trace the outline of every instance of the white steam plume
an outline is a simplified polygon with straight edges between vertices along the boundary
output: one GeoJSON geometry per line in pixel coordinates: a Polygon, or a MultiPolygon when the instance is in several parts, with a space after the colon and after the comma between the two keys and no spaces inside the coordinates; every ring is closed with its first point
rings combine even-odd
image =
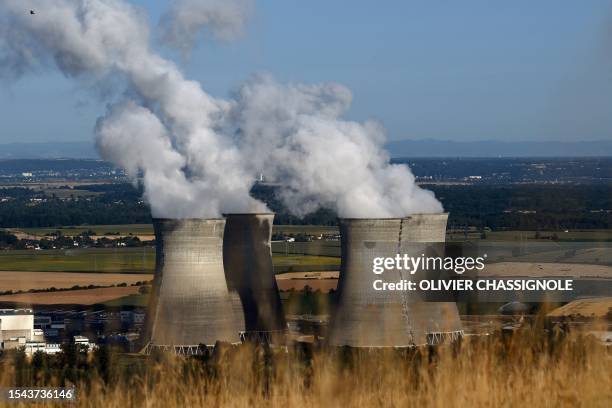
{"type": "MultiPolygon", "coordinates": [[[[52,2],[29,0],[3,0],[0,4],[0,23],[3,39],[0,43],[0,69],[15,76],[32,69],[55,65],[68,77],[102,81],[119,75],[127,86],[123,99],[110,104],[107,114],[97,121],[96,142],[102,157],[126,169],[128,175],[144,185],[145,195],[155,217],[218,217],[224,212],[257,212],[266,210],[266,206],[248,195],[255,175],[261,171],[283,184],[281,197],[292,212],[302,215],[321,206],[333,207],[342,217],[398,217],[418,212],[437,212],[443,209],[431,192],[420,189],[406,165],[391,165],[383,149],[384,131],[376,122],[357,123],[340,119],[351,103],[351,93],[338,84],[305,85],[297,84],[282,85],[265,76],[256,77],[242,86],[233,100],[215,99],[203,91],[199,83],[185,79],[176,65],[150,49],[148,24],[139,11],[122,0],[57,0],[52,2]],[[29,9],[36,9],[36,15],[29,15],[29,9]]],[[[180,36],[188,43],[205,22],[221,34],[223,21],[231,28],[244,19],[222,18],[227,11],[213,12],[217,3],[211,1],[180,36]]],[[[180,24],[191,1],[178,1],[166,19],[167,28],[180,24]]]]}
{"type": "Polygon", "coordinates": [[[162,16],[160,23],[162,41],[186,52],[193,47],[199,33],[203,30],[208,30],[217,38],[223,40],[232,40],[239,36],[243,31],[246,21],[251,14],[253,7],[253,0],[174,0],[169,11],[162,16]]]}
{"type": "Polygon", "coordinates": [[[304,215],[323,205],[334,208],[343,217],[363,218],[378,217],[399,217],[415,213],[442,212],[442,207],[431,192],[416,186],[414,177],[407,166],[390,164],[388,155],[382,148],[385,138],[383,129],[377,122],[358,123],[339,119],[351,103],[351,92],[339,84],[306,85],[300,84],[282,85],[265,76],[260,76],[243,85],[237,94],[237,100],[230,113],[228,126],[236,128],[241,137],[240,147],[246,157],[250,157],[254,170],[262,168],[265,174],[283,183],[286,187],[280,192],[284,201],[297,215],[304,215]]]}
{"type": "Polygon", "coordinates": [[[135,98],[113,104],[105,117],[99,119],[96,129],[97,144],[102,157],[126,169],[130,177],[142,180],[154,217],[219,217],[223,211],[264,211],[266,206],[248,196],[253,178],[245,172],[239,151],[214,129],[215,123],[229,107],[228,102],[209,97],[197,82],[186,80],[176,65],[150,50],[148,25],[137,10],[121,0],[57,0],[51,5],[46,1],[4,0],[0,5],[0,15],[6,31],[22,39],[19,44],[3,44],[3,59],[24,71],[29,67],[53,62],[67,76],[83,78],[120,74],[126,81],[135,98]],[[29,9],[36,9],[36,15],[30,15],[29,9]]]}

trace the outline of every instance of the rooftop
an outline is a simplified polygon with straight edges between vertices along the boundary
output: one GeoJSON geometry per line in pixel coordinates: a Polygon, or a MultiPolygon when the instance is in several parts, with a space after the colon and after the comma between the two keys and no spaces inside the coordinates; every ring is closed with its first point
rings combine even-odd
{"type": "Polygon", "coordinates": [[[0,315],[10,316],[13,315],[29,315],[33,314],[33,310],[31,309],[0,309],[0,315]]]}

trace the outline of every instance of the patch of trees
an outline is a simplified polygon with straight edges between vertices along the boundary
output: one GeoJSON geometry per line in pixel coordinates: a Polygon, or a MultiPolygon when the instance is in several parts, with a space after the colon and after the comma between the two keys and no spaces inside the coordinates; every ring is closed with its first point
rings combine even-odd
{"type": "Polygon", "coordinates": [[[30,206],[20,200],[16,200],[0,203],[0,227],[48,227],[72,225],[117,224],[151,223],[150,209],[143,203],[137,200],[109,201],[103,197],[89,200],[64,201],[57,199],[50,199],[39,205],[30,206]]]}
{"type": "Polygon", "coordinates": [[[465,226],[488,227],[495,230],[504,229],[549,230],[580,229],[609,229],[612,225],[612,198],[610,187],[605,185],[514,185],[510,186],[427,186],[443,204],[446,211],[450,212],[449,225],[454,227],[465,226]]]}
{"type": "Polygon", "coordinates": [[[18,243],[19,239],[14,235],[5,230],[0,230],[0,249],[11,248],[15,246],[18,243]]]}
{"type": "MultiPolygon", "coordinates": [[[[608,229],[612,224],[612,197],[610,185],[535,185],[462,185],[442,186],[438,185],[424,186],[433,191],[450,214],[449,225],[453,227],[472,226],[495,229],[557,230],[568,229],[608,229]]],[[[118,224],[151,223],[150,208],[142,201],[142,190],[129,184],[107,184],[103,185],[80,186],[80,188],[103,193],[97,196],[84,199],[63,200],[56,198],[47,198],[44,202],[30,206],[31,193],[17,189],[11,193],[14,199],[0,203],[0,227],[47,227],[73,225],[118,224]]],[[[263,201],[276,213],[275,224],[288,225],[337,225],[337,215],[333,210],[323,208],[301,217],[291,214],[278,196],[278,188],[265,185],[255,185],[252,190],[252,196],[263,201]]]]}
{"type": "MultiPolygon", "coordinates": [[[[34,289],[22,290],[12,290],[0,291],[0,296],[27,293],[34,293],[55,292],[62,291],[85,290],[104,288],[119,287],[126,287],[129,285],[124,282],[118,284],[104,285],[74,285],[71,287],[64,287],[58,288],[54,287],[34,289]]],[[[128,286],[140,286],[139,291],[142,294],[150,292],[150,286],[144,286],[151,282],[144,281],[140,281],[133,283],[128,286]]]]}

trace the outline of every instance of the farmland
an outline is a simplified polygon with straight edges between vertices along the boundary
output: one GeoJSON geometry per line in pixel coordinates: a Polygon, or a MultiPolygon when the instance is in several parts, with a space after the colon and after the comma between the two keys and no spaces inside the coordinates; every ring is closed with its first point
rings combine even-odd
{"type": "Polygon", "coordinates": [[[13,291],[27,291],[32,289],[39,290],[53,288],[59,289],[77,286],[83,287],[91,285],[98,286],[110,286],[124,283],[128,285],[152,280],[153,276],[149,274],[128,274],[106,273],[80,273],[58,272],[51,273],[46,272],[4,271],[0,271],[0,292],[13,291]]]}
{"type": "Polygon", "coordinates": [[[324,293],[327,293],[331,290],[335,290],[338,282],[339,272],[333,271],[326,272],[310,272],[306,273],[292,272],[276,275],[276,279],[279,290],[283,291],[296,290],[302,290],[307,286],[314,291],[319,290],[324,293]]]}
{"type": "Polygon", "coordinates": [[[604,318],[607,316],[612,314],[612,297],[602,297],[604,298],[581,299],[571,302],[559,308],[554,310],[547,315],[550,317],[562,317],[577,316],[590,317],[595,316],[599,318],[604,318]]]}
{"type": "Polygon", "coordinates": [[[98,236],[109,236],[113,235],[120,236],[143,236],[152,237],[154,233],[152,224],[124,224],[122,225],[102,225],[80,226],[71,226],[40,228],[19,228],[9,229],[14,233],[35,237],[40,237],[60,231],[64,235],[69,236],[73,236],[81,234],[85,232],[92,231],[98,236]]]}
{"type": "Polygon", "coordinates": [[[17,294],[0,296],[0,302],[25,304],[30,305],[34,304],[39,305],[65,304],[86,305],[90,305],[102,303],[115,299],[131,295],[138,294],[139,286],[128,286],[126,287],[114,287],[64,291],[45,292],[35,293],[21,293],[17,294]]]}
{"type": "Polygon", "coordinates": [[[98,248],[63,250],[47,250],[43,251],[23,250],[0,251],[0,270],[11,271],[58,272],[81,272],[132,273],[150,273],[154,270],[155,252],[153,248],[141,247],[143,248],[98,248]]]}
{"type": "MultiPolygon", "coordinates": [[[[155,263],[155,249],[150,247],[142,247],[140,248],[89,248],[85,249],[37,251],[31,250],[20,250],[0,251],[0,271],[64,272],[78,272],[140,274],[153,272],[155,263]]],[[[293,266],[304,268],[311,266],[317,267],[323,265],[339,265],[339,258],[326,256],[294,255],[274,254],[273,259],[275,267],[286,268],[293,266]]]]}
{"type": "MultiPolygon", "coordinates": [[[[508,230],[486,231],[483,237],[481,231],[473,230],[452,229],[452,225],[449,224],[449,231],[447,235],[447,239],[461,240],[465,239],[503,241],[549,240],[554,239],[561,241],[612,241],[612,230],[608,229],[541,231],[536,235],[536,231],[518,230],[508,230]]],[[[40,238],[58,231],[67,236],[73,236],[92,231],[98,236],[136,236],[154,240],[154,233],[152,224],[120,224],[118,225],[91,225],[36,228],[13,228],[9,229],[12,233],[23,236],[29,236],[33,238],[40,238]]],[[[339,234],[339,229],[335,226],[303,225],[274,225],[273,234],[296,235],[300,234],[316,236],[323,234],[339,234]]]]}

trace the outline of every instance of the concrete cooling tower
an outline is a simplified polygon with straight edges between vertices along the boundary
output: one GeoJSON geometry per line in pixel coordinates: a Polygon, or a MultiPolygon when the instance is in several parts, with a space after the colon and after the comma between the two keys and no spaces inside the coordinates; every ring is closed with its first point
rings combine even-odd
{"type": "Polygon", "coordinates": [[[248,339],[277,343],[283,341],[287,326],[283,315],[282,306],[273,270],[271,250],[271,239],[274,214],[270,213],[262,214],[226,214],[226,221],[223,254],[226,275],[230,292],[235,292],[239,294],[244,315],[246,329],[243,336],[248,339]]]}
{"type": "MultiPolygon", "coordinates": [[[[418,257],[422,255],[445,257],[444,247],[446,227],[448,218],[447,212],[440,214],[417,214],[403,219],[399,254],[407,254],[412,257],[418,257]]],[[[426,302],[417,291],[409,295],[418,296],[418,301],[411,302],[412,315],[418,332],[425,332],[427,344],[436,344],[446,341],[452,341],[463,335],[463,330],[457,307],[455,302],[426,302]]],[[[436,275],[436,271],[424,271],[420,270],[414,275],[429,279],[442,277],[436,275]]]]}
{"type": "Polygon", "coordinates": [[[153,219],[156,238],[156,268],[151,299],[148,312],[145,337],[149,342],[145,350],[157,347],[183,354],[192,354],[196,352],[198,344],[213,345],[218,341],[233,343],[240,342],[239,333],[244,330],[244,320],[242,314],[237,312],[236,300],[229,292],[224,272],[222,249],[225,224],[225,219],[153,219]]]}
{"type": "Polygon", "coordinates": [[[330,345],[361,347],[380,347],[391,346],[406,347],[425,342],[425,333],[417,333],[410,314],[410,310],[401,291],[375,291],[372,286],[374,279],[380,279],[386,282],[398,282],[402,277],[394,271],[388,272],[378,276],[373,274],[372,263],[374,257],[393,257],[398,253],[402,219],[339,219],[341,238],[341,268],[337,292],[337,304],[330,323],[328,336],[330,345]]]}
{"type": "Polygon", "coordinates": [[[330,324],[328,336],[330,345],[361,347],[405,347],[437,343],[445,336],[458,336],[461,328],[455,303],[436,304],[424,302],[420,294],[409,291],[375,291],[372,282],[377,279],[390,283],[413,279],[409,273],[393,269],[378,275],[373,274],[373,258],[378,257],[394,257],[398,254],[406,253],[410,256],[420,256],[424,253],[429,255],[443,253],[447,214],[434,214],[390,219],[339,219],[342,255],[340,276],[337,294],[337,302],[330,324]]]}

